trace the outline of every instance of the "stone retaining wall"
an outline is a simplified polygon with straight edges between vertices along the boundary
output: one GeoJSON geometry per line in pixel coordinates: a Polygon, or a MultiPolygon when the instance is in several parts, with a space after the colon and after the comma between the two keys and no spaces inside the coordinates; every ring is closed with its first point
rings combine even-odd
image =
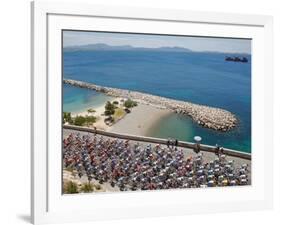
{"type": "MultiPolygon", "coordinates": [[[[126,139],[135,141],[153,143],[166,145],[167,143],[167,139],[165,139],[150,137],[139,136],[127,134],[123,134],[111,132],[109,132],[97,129],[96,130],[92,128],[82,127],[70,125],[63,125],[63,128],[66,129],[74,130],[84,132],[94,133],[106,136],[115,138],[126,139]]],[[[224,148],[224,154],[235,157],[251,160],[251,154],[237,151],[230,149],[228,149],[224,148]]],[[[202,151],[211,152],[215,153],[215,147],[213,146],[208,145],[200,144],[200,150],[202,151]]],[[[193,149],[195,145],[195,143],[180,141],[178,143],[179,148],[180,147],[189,148],[193,149]]]]}

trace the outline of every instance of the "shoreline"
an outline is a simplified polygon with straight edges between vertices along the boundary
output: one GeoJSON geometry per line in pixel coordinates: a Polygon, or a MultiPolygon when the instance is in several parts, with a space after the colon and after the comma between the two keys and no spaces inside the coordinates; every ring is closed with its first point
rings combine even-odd
{"type": "MultiPolygon", "coordinates": [[[[105,124],[104,120],[107,116],[104,115],[106,101],[97,107],[89,107],[95,110],[94,114],[87,111],[89,109],[82,109],[76,112],[71,112],[72,117],[81,116],[85,117],[86,116],[94,116],[97,118],[97,122],[87,127],[92,128],[96,127],[98,129],[126,134],[132,134],[136,135],[145,136],[148,134],[150,129],[160,121],[163,117],[168,116],[174,112],[170,110],[157,107],[156,106],[140,103],[136,106],[132,108],[130,113],[126,113],[123,117],[119,119],[111,125],[105,124]]],[[[122,98],[113,98],[110,102],[116,101],[121,102],[122,98]]]]}
{"type": "Polygon", "coordinates": [[[150,105],[142,104],[141,103],[137,105],[139,106],[134,107],[131,111],[132,112],[125,115],[125,116],[110,127],[106,130],[118,133],[131,134],[135,135],[146,136],[146,135],[151,127],[155,124],[159,122],[162,118],[172,113],[174,113],[173,112],[167,109],[160,109],[150,105]]]}
{"type": "MultiPolygon", "coordinates": [[[[106,102],[98,107],[92,107],[95,111],[94,113],[90,113],[86,110],[82,110],[78,112],[71,112],[73,117],[80,116],[94,116],[98,119],[94,124],[87,127],[91,128],[95,128],[100,129],[105,131],[109,131],[126,134],[131,134],[143,136],[146,136],[151,128],[160,121],[163,117],[168,116],[174,112],[170,110],[166,109],[161,109],[154,106],[141,103],[136,106],[132,108],[130,113],[126,113],[123,117],[119,119],[111,125],[107,125],[103,120],[108,117],[104,115],[104,109],[106,102]]],[[[121,102],[121,98],[115,98],[111,101],[117,101],[121,102]]]]}
{"type": "Polygon", "coordinates": [[[170,110],[177,113],[185,114],[189,116],[198,124],[203,127],[209,128],[215,130],[225,132],[237,126],[238,121],[235,115],[228,111],[220,108],[211,107],[178,100],[171,99],[154,95],[133,91],[126,90],[115,88],[100,86],[90,83],[74,80],[67,79],[63,79],[63,83],[78,87],[83,88],[91,89],[105,94],[109,96],[123,98],[129,98],[135,101],[139,104],[144,104],[153,106],[160,109],[165,109],[170,110]]]}
{"type": "MultiPolygon", "coordinates": [[[[193,126],[200,128],[200,126],[204,135],[204,131],[206,131],[208,137],[209,131],[212,132],[215,130],[210,129],[206,129],[199,125],[199,126],[190,118],[185,114],[179,114],[171,110],[159,107],[154,105],[143,103],[139,103],[138,106],[132,108],[130,113],[126,113],[119,118],[115,118],[114,122],[109,124],[105,122],[106,116],[102,115],[104,113],[104,109],[106,101],[105,101],[97,107],[95,107],[95,103],[89,104],[89,108],[81,108],[75,112],[71,112],[73,117],[80,115],[85,117],[86,116],[93,116],[97,117],[97,121],[93,124],[83,125],[83,126],[91,128],[96,128],[105,131],[110,131],[125,134],[134,134],[139,136],[160,137],[165,138],[172,137],[176,138],[180,140],[190,140],[194,138],[189,135],[194,131],[193,126]],[[177,133],[173,132],[162,132],[163,128],[164,124],[168,124],[170,120],[177,122],[178,120],[174,121],[175,120],[170,118],[179,118],[183,117],[195,125],[190,125],[191,127],[178,124],[182,132],[178,135],[177,133]],[[86,109],[93,108],[96,112],[92,113],[88,113],[86,109]],[[143,111],[142,114],[138,111],[143,111]],[[150,119],[147,123],[146,121],[150,118],[150,119]]],[[[246,148],[242,143],[242,146],[235,146],[235,147],[231,144],[227,147],[235,149],[239,149],[243,152],[251,152],[251,148],[246,145],[246,148]]],[[[113,98],[112,96],[111,101],[118,101],[119,103],[118,107],[123,109],[123,105],[125,98],[113,98]]],[[[227,132],[214,131],[220,133],[222,135],[229,135],[227,134],[232,131],[227,132]]],[[[209,143],[210,145],[215,143],[214,141],[209,143]]],[[[106,96],[105,92],[100,94],[106,96]]],[[[235,132],[236,129],[232,130],[235,132]]]]}
{"type": "MultiPolygon", "coordinates": [[[[71,112],[71,113],[73,117],[80,116],[95,116],[97,119],[97,121],[91,126],[88,127],[95,127],[98,129],[104,130],[106,131],[110,126],[105,123],[104,120],[107,117],[104,115],[106,100],[103,104],[97,107],[90,107],[96,111],[92,113],[90,113],[86,110],[85,110],[78,112],[71,112]]],[[[119,101],[120,103],[121,98],[114,98],[110,101],[119,101]]]]}

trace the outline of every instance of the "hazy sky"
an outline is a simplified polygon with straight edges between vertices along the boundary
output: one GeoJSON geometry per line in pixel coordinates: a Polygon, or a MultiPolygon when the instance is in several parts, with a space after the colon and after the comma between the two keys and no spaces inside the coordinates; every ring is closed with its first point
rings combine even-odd
{"type": "Polygon", "coordinates": [[[63,47],[71,46],[75,46],[92,44],[101,43],[114,46],[126,45],[130,45],[134,47],[145,47],[154,48],[166,46],[167,47],[182,47],[187,48],[194,51],[211,51],[233,53],[251,53],[251,40],[243,39],[217,38],[211,38],[179,36],[150,35],[137,34],[115,33],[95,32],[67,31],[63,31],[63,47]]]}

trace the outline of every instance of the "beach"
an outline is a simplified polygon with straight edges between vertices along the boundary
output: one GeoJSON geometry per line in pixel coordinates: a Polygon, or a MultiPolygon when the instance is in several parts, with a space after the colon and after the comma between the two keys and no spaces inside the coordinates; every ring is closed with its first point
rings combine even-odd
{"type": "Polygon", "coordinates": [[[131,110],[131,113],[128,113],[126,116],[110,127],[108,127],[107,131],[110,131],[118,133],[124,133],[136,135],[145,136],[150,128],[162,118],[167,115],[174,113],[169,110],[165,109],[160,109],[150,105],[141,104],[137,104],[139,105],[135,107],[131,110]]]}
{"type": "MultiPolygon", "coordinates": [[[[168,115],[173,113],[171,110],[158,108],[152,105],[144,104],[139,104],[131,109],[130,108],[130,113],[125,113],[122,117],[117,119],[114,123],[110,125],[105,123],[104,120],[108,117],[104,115],[106,101],[101,105],[97,106],[93,105],[94,106],[90,108],[95,110],[95,112],[88,112],[87,110],[83,110],[79,112],[72,112],[72,117],[81,116],[85,117],[86,116],[95,116],[97,119],[97,121],[88,127],[92,128],[96,127],[96,128],[101,130],[127,134],[132,134],[136,135],[145,136],[149,133],[150,128],[157,124],[162,118],[168,115]]],[[[118,107],[123,108],[121,103],[123,99],[121,98],[113,98],[111,102],[117,101],[119,103],[118,107]]]]}
{"type": "MultiPolygon", "coordinates": [[[[97,120],[94,124],[89,126],[90,127],[96,127],[97,129],[106,130],[107,130],[111,127],[104,122],[104,120],[108,117],[104,115],[105,107],[106,102],[104,102],[104,104],[97,106],[93,105],[93,107],[89,107],[94,110],[96,111],[94,112],[89,112],[86,110],[78,112],[72,112],[72,116],[74,117],[79,116],[84,116],[82,117],[89,116],[94,116],[98,119],[97,120]]],[[[113,98],[111,102],[116,101],[120,102],[121,100],[121,98],[113,98]]]]}
{"type": "Polygon", "coordinates": [[[177,100],[163,97],[140,92],[103,86],[98,85],[77,80],[63,79],[63,83],[74,86],[87,89],[94,90],[112,97],[116,97],[128,99],[132,99],[138,103],[143,104],[151,105],[158,108],[163,109],[167,109],[180,114],[184,114],[191,117],[195,122],[201,126],[208,128],[225,132],[234,128],[237,123],[237,119],[234,114],[226,110],[219,108],[212,107],[204,105],[196,104],[190,102],[177,100]]]}

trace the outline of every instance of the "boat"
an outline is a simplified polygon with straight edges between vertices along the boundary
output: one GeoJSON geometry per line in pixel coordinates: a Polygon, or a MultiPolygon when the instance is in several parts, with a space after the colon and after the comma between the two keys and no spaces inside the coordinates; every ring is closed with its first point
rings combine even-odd
{"type": "Polygon", "coordinates": [[[238,62],[247,63],[248,61],[249,60],[245,57],[240,57],[234,56],[236,57],[231,57],[227,56],[226,58],[225,56],[225,61],[229,61],[238,62]]]}

